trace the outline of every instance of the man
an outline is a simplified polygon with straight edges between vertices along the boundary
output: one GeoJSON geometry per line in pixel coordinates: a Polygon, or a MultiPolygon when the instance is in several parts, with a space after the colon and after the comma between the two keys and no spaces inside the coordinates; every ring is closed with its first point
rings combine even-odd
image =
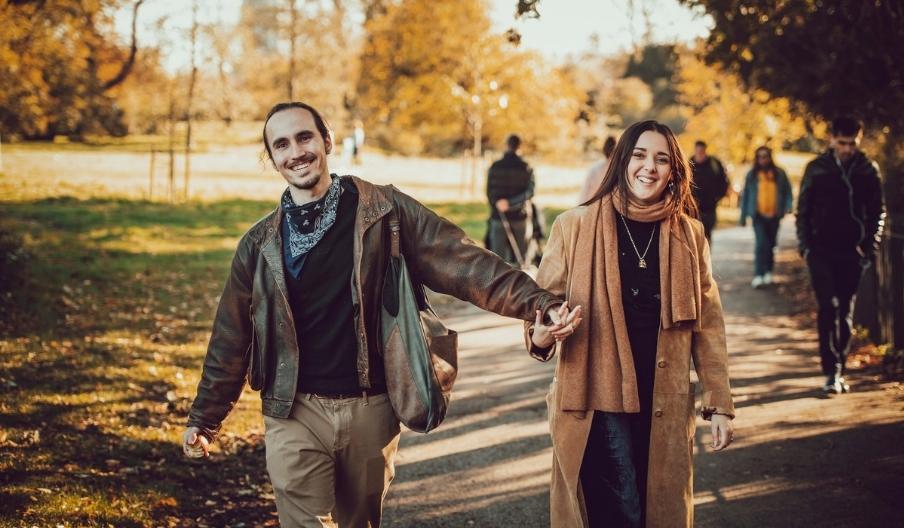
{"type": "Polygon", "coordinates": [[[881,235],[884,213],[883,197],[878,169],[858,148],[863,135],[861,122],[849,117],[840,117],[831,122],[830,148],[806,166],[798,197],[797,231],[800,252],[807,262],[818,305],[818,336],[822,369],[826,379],[823,389],[829,393],[849,392],[849,385],[844,381],[845,362],[850,342],[852,326],[852,308],[863,269],[871,266],[881,235]]]}
{"type": "Polygon", "coordinates": [[[707,154],[707,144],[699,139],[695,144],[694,154],[690,163],[693,173],[693,193],[699,207],[700,219],[703,224],[706,238],[711,242],[711,233],[717,221],[717,204],[725,196],[730,185],[723,165],[718,159],[707,154]]]}
{"type": "Polygon", "coordinates": [[[489,169],[487,181],[487,195],[491,211],[488,222],[487,247],[510,264],[522,267],[532,262],[534,249],[531,243],[535,232],[534,211],[531,201],[534,191],[534,178],[532,168],[517,154],[521,144],[520,138],[513,134],[506,139],[507,149],[502,158],[493,163],[489,169]]]}
{"type": "Polygon", "coordinates": [[[591,166],[585,179],[584,184],[578,198],[578,204],[583,204],[590,200],[599,188],[602,182],[609,165],[609,160],[616,144],[616,138],[610,135],[605,140],[602,151],[603,158],[591,166]]]}
{"type": "Polygon", "coordinates": [[[261,393],[266,435],[267,468],[274,488],[281,526],[379,526],[384,496],[392,479],[400,426],[386,395],[386,372],[381,358],[380,311],[383,280],[389,257],[388,220],[395,213],[401,224],[401,248],[413,276],[428,288],[455,296],[497,313],[530,321],[539,313],[562,323],[554,326],[561,336],[574,330],[580,310],[556,309],[560,301],[489,252],[472,243],[461,230],[391,186],[377,186],[353,177],[330,175],[326,159],[333,146],[329,128],[317,110],[302,102],[276,104],[265,121],[263,140],[274,167],[289,184],[277,208],[253,226],[240,240],[217,311],[199,386],[182,439],[187,456],[204,456],[242,391],[245,379],[261,393]]]}

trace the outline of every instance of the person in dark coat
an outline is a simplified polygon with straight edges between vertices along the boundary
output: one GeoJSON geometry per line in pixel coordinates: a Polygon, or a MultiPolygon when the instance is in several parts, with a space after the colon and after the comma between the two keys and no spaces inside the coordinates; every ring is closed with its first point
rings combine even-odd
{"type": "Polygon", "coordinates": [[[494,162],[489,169],[487,181],[487,195],[490,207],[490,217],[488,221],[487,247],[512,265],[521,266],[531,263],[536,249],[532,242],[535,230],[534,209],[531,199],[534,193],[534,175],[531,166],[517,154],[521,144],[520,138],[514,134],[507,138],[507,149],[502,158],[494,162]],[[507,233],[503,218],[503,214],[508,223],[511,233],[507,233]]]}
{"type": "Polygon", "coordinates": [[[717,221],[717,206],[719,202],[727,193],[729,186],[729,181],[724,167],[720,160],[707,154],[707,144],[699,139],[695,144],[694,154],[690,162],[693,173],[693,194],[699,209],[700,219],[703,225],[707,240],[711,242],[711,233],[717,221]]]}
{"type": "Polygon", "coordinates": [[[817,321],[821,364],[826,380],[823,389],[830,393],[848,392],[850,388],[844,378],[846,358],[850,344],[852,325],[852,310],[862,271],[873,264],[883,227],[884,207],[881,184],[877,165],[859,150],[863,127],[859,121],[849,117],[839,117],[832,122],[830,148],[806,166],[798,197],[797,230],[800,253],[806,259],[818,305],[817,321]]]}
{"type": "Polygon", "coordinates": [[[754,266],[754,276],[751,285],[755,288],[773,283],[774,257],[774,250],[777,244],[778,229],[783,216],[792,210],[792,192],[789,180],[784,170],[774,164],[770,147],[762,146],[756,150],[754,165],[746,175],[744,188],[741,197],[740,225],[745,226],[748,217],[752,219],[755,237],[754,266]]]}

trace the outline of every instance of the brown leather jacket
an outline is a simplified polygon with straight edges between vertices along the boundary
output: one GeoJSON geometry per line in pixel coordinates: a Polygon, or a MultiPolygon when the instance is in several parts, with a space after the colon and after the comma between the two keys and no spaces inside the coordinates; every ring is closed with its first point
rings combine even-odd
{"type": "MultiPolygon", "coordinates": [[[[354,265],[350,291],[353,300],[358,340],[357,366],[359,385],[368,389],[373,384],[371,362],[380,361],[380,307],[382,286],[389,254],[387,216],[393,207],[398,210],[402,234],[402,250],[412,275],[431,290],[453,296],[499,314],[524,320],[533,320],[538,309],[544,312],[562,300],[541,288],[523,272],[515,270],[492,253],[476,245],[462,230],[391,186],[377,186],[355,177],[351,177],[360,196],[355,224],[354,265]]],[[[240,240],[216,314],[197,394],[189,413],[188,426],[198,427],[211,441],[215,438],[222,422],[235,404],[247,379],[252,389],[261,391],[262,411],[265,415],[282,418],[289,416],[296,393],[300,351],[289,303],[283,268],[281,232],[282,208],[278,208],[255,224],[240,240]]]]}

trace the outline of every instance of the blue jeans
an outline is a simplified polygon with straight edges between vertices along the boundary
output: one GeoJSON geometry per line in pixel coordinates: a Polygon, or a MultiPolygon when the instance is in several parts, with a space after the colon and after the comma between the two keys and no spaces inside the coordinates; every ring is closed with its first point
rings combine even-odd
{"type": "Polygon", "coordinates": [[[646,478],[646,447],[649,441],[649,428],[646,429],[646,441],[644,441],[644,422],[638,414],[612,413],[594,411],[591,428],[580,472],[580,478],[590,528],[601,526],[623,528],[641,528],[643,524],[643,502],[646,478]]]}
{"type": "Polygon", "coordinates": [[[780,218],[767,218],[755,213],[753,220],[753,225],[755,237],[754,262],[755,272],[755,276],[761,276],[768,272],[771,273],[774,268],[774,250],[777,244],[777,234],[780,222],[780,218]]]}

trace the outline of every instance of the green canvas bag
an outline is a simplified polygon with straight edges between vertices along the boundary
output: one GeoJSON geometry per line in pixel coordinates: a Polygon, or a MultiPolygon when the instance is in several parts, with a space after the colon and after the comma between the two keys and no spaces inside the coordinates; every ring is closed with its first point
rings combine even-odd
{"type": "Polygon", "coordinates": [[[400,249],[400,223],[395,210],[390,213],[390,228],[391,250],[382,292],[381,336],[388,396],[397,418],[409,429],[423,433],[433,430],[443,421],[448,407],[452,387],[457,375],[457,333],[445,326],[430,306],[423,287],[412,280],[400,249]]]}

